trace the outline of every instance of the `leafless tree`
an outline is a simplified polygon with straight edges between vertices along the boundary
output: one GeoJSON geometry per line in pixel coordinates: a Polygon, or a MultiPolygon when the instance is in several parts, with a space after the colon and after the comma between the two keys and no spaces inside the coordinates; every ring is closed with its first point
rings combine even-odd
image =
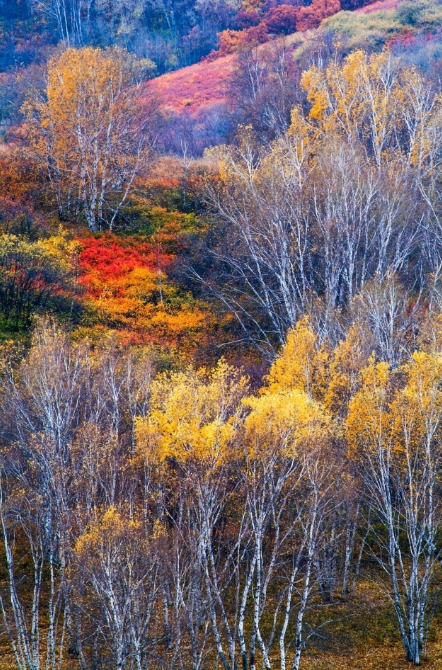
{"type": "Polygon", "coordinates": [[[59,33],[61,39],[69,46],[82,46],[87,36],[87,32],[90,20],[90,14],[92,6],[92,0],[30,0],[35,8],[43,11],[45,15],[54,21],[59,33]]]}

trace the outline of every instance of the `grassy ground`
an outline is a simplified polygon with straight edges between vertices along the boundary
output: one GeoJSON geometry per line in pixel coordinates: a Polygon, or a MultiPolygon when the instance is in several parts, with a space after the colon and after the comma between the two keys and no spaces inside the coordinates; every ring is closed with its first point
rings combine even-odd
{"type": "MultiPolygon", "coordinates": [[[[307,643],[307,648],[301,663],[302,670],[397,670],[413,667],[405,658],[392,605],[387,597],[370,582],[361,582],[353,599],[346,604],[330,607],[316,615],[319,621],[332,620],[323,630],[320,637],[312,636],[307,643]]],[[[432,670],[439,670],[442,666],[442,610],[437,606],[429,634],[427,657],[422,659],[422,666],[432,670]]]]}
{"type": "MultiPolygon", "coordinates": [[[[317,624],[330,619],[331,623],[321,629],[321,636],[311,635],[301,661],[301,670],[401,670],[414,667],[406,661],[391,606],[386,597],[375,592],[371,584],[363,583],[359,586],[357,595],[350,602],[341,605],[321,606],[309,617],[311,623],[317,624]]],[[[438,611],[431,626],[428,648],[428,659],[423,659],[422,666],[428,670],[440,670],[442,666],[442,611],[438,611]]],[[[0,630],[0,670],[17,670],[3,626],[0,630]]],[[[69,659],[63,666],[63,670],[73,670],[78,668],[77,660],[69,659]]],[[[277,658],[273,667],[278,668],[277,658]]],[[[152,664],[151,670],[157,670],[152,664]]],[[[111,667],[105,670],[115,670],[111,667]]]]}

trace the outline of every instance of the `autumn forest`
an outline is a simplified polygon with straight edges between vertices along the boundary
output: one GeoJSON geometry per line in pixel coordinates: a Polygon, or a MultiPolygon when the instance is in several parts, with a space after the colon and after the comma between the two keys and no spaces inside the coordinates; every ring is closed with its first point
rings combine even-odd
{"type": "Polygon", "coordinates": [[[442,0],[16,0],[0,0],[0,668],[9,670],[394,670],[421,665],[433,670],[442,666],[442,0]]]}

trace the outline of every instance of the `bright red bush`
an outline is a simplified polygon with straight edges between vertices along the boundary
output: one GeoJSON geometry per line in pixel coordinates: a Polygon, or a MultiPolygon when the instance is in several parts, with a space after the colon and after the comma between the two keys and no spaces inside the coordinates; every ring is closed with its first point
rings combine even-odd
{"type": "Polygon", "coordinates": [[[109,329],[118,334],[121,341],[128,343],[144,343],[148,342],[175,347],[183,340],[192,348],[203,336],[206,317],[194,300],[168,279],[166,270],[179,247],[185,215],[173,213],[158,208],[154,210],[155,217],[164,219],[164,229],[152,235],[149,241],[141,241],[133,237],[121,238],[111,234],[104,234],[99,237],[88,236],[78,240],[82,248],[79,258],[79,282],[84,288],[83,299],[92,316],[92,325],[87,332],[90,337],[100,337],[109,329]]]}
{"type": "MultiPolygon", "coordinates": [[[[172,256],[158,253],[151,244],[136,242],[134,240],[126,241],[110,233],[96,238],[92,237],[83,238],[79,240],[82,247],[79,258],[80,276],[80,281],[92,296],[98,297],[110,282],[117,282],[137,268],[143,268],[154,272],[159,266],[161,270],[169,264],[172,256]]],[[[117,292],[121,293],[121,287],[117,292]]]]}

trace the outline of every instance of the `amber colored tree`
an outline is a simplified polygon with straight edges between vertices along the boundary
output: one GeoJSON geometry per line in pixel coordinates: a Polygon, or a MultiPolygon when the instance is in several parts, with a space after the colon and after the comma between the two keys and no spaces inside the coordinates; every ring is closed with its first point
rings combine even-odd
{"type": "Polygon", "coordinates": [[[152,148],[152,137],[150,133],[151,107],[140,105],[140,89],[133,77],[133,63],[125,52],[115,48],[104,50],[89,47],[81,49],[69,49],[49,61],[46,101],[30,100],[23,106],[28,118],[28,149],[31,156],[42,168],[49,184],[61,218],[83,218],[92,232],[107,227],[112,228],[121,209],[131,192],[135,178],[146,164],[152,148]]]}

